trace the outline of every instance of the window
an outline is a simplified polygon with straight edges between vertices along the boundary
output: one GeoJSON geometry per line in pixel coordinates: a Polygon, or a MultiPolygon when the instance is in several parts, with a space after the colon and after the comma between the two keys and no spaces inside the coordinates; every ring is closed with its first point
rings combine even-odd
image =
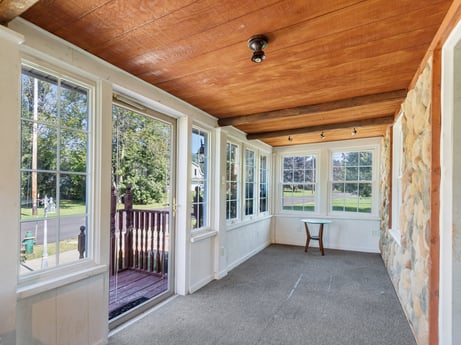
{"type": "Polygon", "coordinates": [[[372,213],[372,177],[373,155],[372,151],[361,151],[357,152],[332,152],[332,172],[331,195],[331,210],[333,211],[363,213],[372,213]]]}
{"type": "Polygon", "coordinates": [[[269,211],[268,210],[268,196],[267,165],[267,157],[265,156],[261,156],[260,159],[260,177],[259,184],[260,188],[259,193],[259,209],[261,213],[269,211]]]}
{"type": "Polygon", "coordinates": [[[401,115],[393,126],[392,156],[392,229],[393,235],[400,243],[400,226],[399,222],[400,216],[400,210],[402,203],[402,172],[403,174],[402,165],[403,143],[403,137],[401,121],[401,115]]]}
{"type": "Polygon", "coordinates": [[[305,156],[295,156],[283,157],[282,170],[283,168],[282,179],[282,210],[305,211],[315,211],[316,207],[316,156],[312,155],[307,155],[305,156]]]}
{"type": "Polygon", "coordinates": [[[226,148],[226,220],[234,220],[238,218],[239,200],[239,187],[240,189],[238,178],[239,180],[239,147],[235,144],[231,143],[227,143],[226,148]]]}
{"type": "Polygon", "coordinates": [[[81,256],[88,257],[88,245],[82,241],[82,245],[87,249],[80,254],[78,250],[78,237],[81,225],[86,227],[86,243],[92,230],[88,228],[89,143],[90,123],[90,88],[80,83],[63,77],[55,73],[42,71],[24,65],[22,69],[21,86],[21,133],[20,198],[21,202],[20,215],[21,264],[20,275],[78,261],[81,256]]]}
{"type": "Polygon", "coordinates": [[[191,182],[192,198],[192,217],[191,222],[193,230],[208,226],[208,195],[209,181],[208,166],[209,161],[208,157],[209,147],[209,137],[208,133],[197,128],[192,128],[192,178],[191,182]]]}
{"type": "Polygon", "coordinates": [[[255,186],[256,188],[255,179],[255,152],[247,149],[245,151],[245,167],[246,171],[245,178],[245,216],[254,215],[255,195],[255,186]]]}

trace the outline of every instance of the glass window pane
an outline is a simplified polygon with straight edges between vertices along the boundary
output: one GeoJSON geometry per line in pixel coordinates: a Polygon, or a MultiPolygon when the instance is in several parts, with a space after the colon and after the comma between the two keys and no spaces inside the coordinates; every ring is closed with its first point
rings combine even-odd
{"type": "Polygon", "coordinates": [[[333,181],[341,181],[345,180],[345,169],[344,167],[336,166],[338,167],[333,167],[333,181]]]}
{"type": "Polygon", "coordinates": [[[60,177],[60,202],[59,200],[60,214],[61,216],[70,215],[82,215],[86,214],[86,175],[68,174],[62,174],[60,177]]]}
{"type": "Polygon", "coordinates": [[[87,130],[88,100],[87,90],[68,81],[63,81],[62,84],[60,108],[61,126],[85,131],[87,130]]]}
{"type": "Polygon", "coordinates": [[[29,67],[24,66],[22,70],[21,119],[21,183],[20,188],[21,210],[21,259],[20,274],[55,266],[78,260],[79,256],[76,246],[76,239],[82,225],[86,226],[87,165],[89,113],[88,98],[88,90],[73,83],[29,67]],[[30,255],[32,243],[36,249],[34,256],[30,255]],[[79,130],[70,130],[63,127],[75,128],[79,130]],[[69,250],[72,254],[66,255],[69,250]],[[64,168],[68,173],[63,173],[64,168]]]}
{"type": "Polygon", "coordinates": [[[314,183],[315,183],[315,170],[306,170],[305,173],[305,182],[314,183]]]}
{"type": "Polygon", "coordinates": [[[84,172],[86,171],[87,159],[87,133],[67,130],[62,130],[61,133],[60,169],[65,171],[84,172]]]}
{"type": "Polygon", "coordinates": [[[332,206],[332,210],[350,212],[356,212],[371,213],[372,183],[373,174],[372,169],[372,152],[364,151],[360,152],[337,152],[332,155],[333,164],[332,177],[332,198],[333,202],[332,206]],[[347,180],[342,189],[338,182],[347,180]],[[345,165],[339,164],[340,158],[345,165]]]}
{"type": "Polygon", "coordinates": [[[360,166],[371,166],[372,164],[372,152],[360,152],[360,166]]]}
{"type": "Polygon", "coordinates": [[[350,152],[345,154],[345,162],[346,166],[358,166],[358,152],[350,152]]]}
{"type": "MultiPolygon", "coordinates": [[[[193,208],[191,216],[191,220],[192,228],[200,228],[208,225],[208,218],[207,214],[208,204],[208,154],[209,150],[208,145],[208,133],[197,128],[192,128],[192,184],[191,189],[193,190],[192,195],[192,204],[193,208]]],[[[226,162],[227,166],[226,175],[229,179],[231,175],[231,166],[230,162],[226,162]]]]}
{"type": "Polygon", "coordinates": [[[305,211],[315,211],[315,199],[313,191],[315,190],[316,173],[315,166],[315,156],[307,155],[309,156],[304,156],[284,157],[285,161],[292,160],[292,165],[285,164],[285,167],[289,167],[283,170],[283,193],[282,208],[286,210],[305,211]]]}
{"type": "Polygon", "coordinates": [[[333,153],[332,158],[333,162],[333,166],[343,166],[344,164],[344,153],[333,153]]]}
{"type": "Polygon", "coordinates": [[[291,169],[289,170],[293,169],[294,166],[293,157],[284,157],[284,161],[283,168],[286,169],[291,169]]]}
{"type": "Polygon", "coordinates": [[[364,181],[371,181],[372,179],[372,168],[370,167],[360,167],[359,172],[359,180],[364,181]]]}
{"type": "Polygon", "coordinates": [[[298,157],[293,157],[294,161],[294,167],[295,171],[304,169],[304,165],[305,157],[300,157],[296,156],[298,157]]]}
{"type": "Polygon", "coordinates": [[[294,183],[304,183],[305,181],[305,174],[304,170],[295,170],[294,173],[294,183]]]}
{"type": "Polygon", "coordinates": [[[358,168],[356,167],[347,167],[346,170],[346,180],[349,181],[357,181],[358,179],[358,168]]]}
{"type": "Polygon", "coordinates": [[[45,218],[38,218],[34,221],[27,221],[21,222],[21,257],[20,274],[26,274],[32,272],[54,267],[57,265],[56,245],[58,228],[57,218],[45,218]]]}
{"type": "MultiPolygon", "coordinates": [[[[80,254],[78,250],[78,236],[81,232],[80,229],[82,226],[85,227],[84,231],[85,237],[85,248],[89,247],[88,246],[88,236],[86,236],[86,226],[87,223],[85,215],[74,215],[65,218],[66,225],[62,227],[60,236],[59,245],[59,264],[64,264],[79,260],[80,254]],[[67,226],[67,220],[70,223],[67,226]]],[[[84,257],[88,257],[87,251],[83,252],[84,257]]]]}
{"type": "Polygon", "coordinates": [[[284,170],[283,173],[283,182],[288,183],[290,183],[294,181],[294,172],[291,170],[284,170]]]}
{"type": "Polygon", "coordinates": [[[308,156],[304,157],[304,165],[305,169],[314,169],[315,167],[315,157],[311,156],[308,156]]]}
{"type": "Polygon", "coordinates": [[[237,218],[237,202],[238,201],[234,200],[230,202],[230,219],[234,219],[237,218]]]}
{"type": "Polygon", "coordinates": [[[21,125],[21,169],[32,169],[33,155],[33,142],[34,122],[22,120],[21,125]]]}

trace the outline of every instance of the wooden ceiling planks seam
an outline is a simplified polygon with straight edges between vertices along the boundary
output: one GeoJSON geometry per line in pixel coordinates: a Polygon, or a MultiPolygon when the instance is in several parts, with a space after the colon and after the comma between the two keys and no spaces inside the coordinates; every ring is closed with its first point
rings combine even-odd
{"type": "MultiPolygon", "coordinates": [[[[163,0],[152,2],[141,0],[84,0],[77,2],[62,0],[42,0],[24,14],[24,18],[70,42],[221,119],[318,104],[407,88],[450,6],[450,0],[401,0],[390,3],[386,0],[274,0],[259,2],[247,0],[163,0]],[[258,33],[268,34],[270,42],[266,50],[267,60],[258,66],[250,62],[251,53],[247,46],[247,38],[258,33]]],[[[266,133],[275,129],[286,130],[318,125],[327,125],[372,119],[398,111],[400,100],[396,100],[308,115],[302,114],[289,118],[271,119],[259,118],[251,123],[235,126],[249,134],[266,133]]],[[[382,125],[367,126],[361,130],[361,136],[382,134],[382,125]]],[[[265,143],[277,145],[285,141],[277,138],[266,138],[265,143]]],[[[334,138],[340,140],[340,135],[351,136],[336,128],[334,138]]],[[[314,140],[314,136],[306,134],[303,140],[314,140]]]]}

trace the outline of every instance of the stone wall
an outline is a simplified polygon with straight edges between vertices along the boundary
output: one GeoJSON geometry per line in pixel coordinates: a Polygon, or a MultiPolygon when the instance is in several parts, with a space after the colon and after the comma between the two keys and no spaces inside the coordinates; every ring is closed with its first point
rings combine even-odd
{"type": "Polygon", "coordinates": [[[380,246],[383,259],[402,305],[407,316],[419,345],[428,345],[428,301],[429,269],[430,207],[431,129],[431,74],[432,64],[430,59],[419,77],[415,87],[409,92],[405,101],[402,105],[403,114],[402,121],[403,146],[402,163],[403,170],[402,181],[402,205],[400,211],[399,217],[401,240],[400,246],[389,233],[389,192],[390,156],[390,131],[383,140],[383,165],[381,169],[381,192],[383,197],[381,204],[381,241],[380,246]]]}

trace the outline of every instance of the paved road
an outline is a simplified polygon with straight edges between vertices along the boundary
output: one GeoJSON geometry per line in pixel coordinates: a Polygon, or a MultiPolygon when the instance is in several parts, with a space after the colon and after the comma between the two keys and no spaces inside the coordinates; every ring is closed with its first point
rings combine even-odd
{"type": "MultiPolygon", "coordinates": [[[[60,239],[63,240],[65,239],[76,238],[80,232],[80,226],[85,225],[85,221],[84,216],[80,215],[81,216],[75,216],[61,217],[61,230],[60,239]]],[[[26,231],[31,231],[36,237],[36,244],[43,244],[44,221],[43,220],[37,221],[30,221],[22,223],[21,230],[21,239],[24,239],[26,231]]],[[[57,227],[56,220],[53,216],[50,216],[47,221],[47,234],[48,242],[51,243],[56,241],[56,231],[57,227]]]]}

